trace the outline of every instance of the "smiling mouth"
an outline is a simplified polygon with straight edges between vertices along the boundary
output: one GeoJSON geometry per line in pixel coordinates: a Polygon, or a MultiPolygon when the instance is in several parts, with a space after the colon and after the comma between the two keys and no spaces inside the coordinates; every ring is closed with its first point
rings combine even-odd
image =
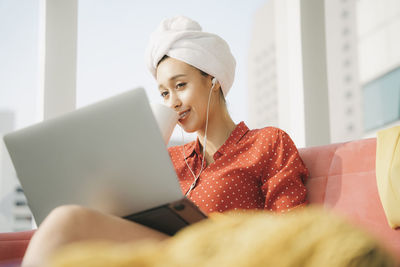
{"type": "Polygon", "coordinates": [[[179,121],[180,121],[186,118],[190,111],[190,109],[186,111],[179,115],[179,121]]]}

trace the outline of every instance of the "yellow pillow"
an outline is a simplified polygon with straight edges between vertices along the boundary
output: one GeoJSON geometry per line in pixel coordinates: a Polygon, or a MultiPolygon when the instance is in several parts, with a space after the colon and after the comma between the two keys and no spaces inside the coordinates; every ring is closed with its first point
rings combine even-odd
{"type": "Polygon", "coordinates": [[[272,266],[289,267],[298,266],[313,267],[328,266],[332,267],[347,266],[395,266],[392,258],[370,237],[363,232],[328,212],[313,208],[307,208],[285,215],[276,215],[263,212],[244,212],[215,216],[186,228],[173,237],[160,243],[140,242],[125,244],[118,244],[106,242],[89,242],[73,244],[60,250],[52,260],[50,266],[55,267],[69,267],[76,266],[95,267],[155,266],[170,267],[190,267],[233,266],[237,267],[258,266],[272,266]]]}
{"type": "Polygon", "coordinates": [[[379,131],[377,134],[376,166],[376,176],[378,189],[380,198],[390,227],[395,228],[400,226],[400,126],[379,131]]]}

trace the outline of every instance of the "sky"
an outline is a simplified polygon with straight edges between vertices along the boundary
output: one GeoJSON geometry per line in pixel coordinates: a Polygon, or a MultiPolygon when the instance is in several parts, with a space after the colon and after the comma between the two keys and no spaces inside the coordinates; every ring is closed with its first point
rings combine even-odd
{"type": "Polygon", "coordinates": [[[35,120],[36,100],[36,96],[38,85],[38,0],[26,1],[0,0],[0,113],[5,115],[5,111],[13,112],[15,116],[14,128],[24,126],[31,123],[35,120]]]}
{"type": "MultiPolygon", "coordinates": [[[[144,65],[144,53],[150,33],[155,30],[162,19],[178,15],[185,15],[199,22],[204,31],[216,33],[227,41],[237,62],[236,76],[234,84],[227,98],[228,108],[233,119],[237,123],[246,119],[247,58],[252,26],[252,19],[254,12],[264,4],[267,0],[221,0],[217,1],[171,0],[167,1],[155,0],[140,1],[126,0],[79,0],[78,5],[78,44],[77,67],[77,108],[139,86],[145,88],[151,102],[161,102],[156,83],[144,65]]],[[[36,105],[39,87],[39,14],[40,0],[0,0],[0,112],[7,110],[15,113],[15,128],[20,128],[35,122],[38,117],[36,105]]],[[[181,137],[180,132],[174,131],[173,138],[181,137]]]]}

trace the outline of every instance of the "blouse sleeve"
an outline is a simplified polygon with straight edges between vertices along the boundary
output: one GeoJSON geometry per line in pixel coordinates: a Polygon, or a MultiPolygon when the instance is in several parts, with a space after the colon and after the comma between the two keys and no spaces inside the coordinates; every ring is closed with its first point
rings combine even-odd
{"type": "Polygon", "coordinates": [[[277,131],[274,138],[270,139],[273,143],[267,153],[267,163],[263,172],[262,183],[262,191],[265,197],[265,202],[264,209],[277,212],[283,212],[288,211],[296,207],[307,205],[305,183],[309,173],[303,162],[295,145],[287,133],[279,129],[276,129],[277,131]]]}

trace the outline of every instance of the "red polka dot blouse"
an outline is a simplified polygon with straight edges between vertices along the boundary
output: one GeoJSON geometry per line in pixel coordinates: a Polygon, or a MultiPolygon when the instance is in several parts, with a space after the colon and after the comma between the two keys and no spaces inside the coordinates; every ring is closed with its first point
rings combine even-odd
{"type": "MultiPolygon", "coordinates": [[[[229,137],[213,156],[214,162],[205,167],[193,190],[189,193],[188,198],[192,201],[206,213],[217,212],[240,209],[263,209],[280,212],[284,212],[306,203],[306,188],[304,184],[308,176],[308,171],[300,157],[297,149],[288,134],[276,127],[268,127],[261,129],[250,130],[244,122],[240,122],[235,128],[229,137]]],[[[186,165],[183,154],[182,146],[175,146],[168,149],[180,183],[183,194],[187,192],[194,181],[194,177],[186,165]]],[[[200,148],[199,139],[184,145],[186,158],[191,169],[197,176],[201,167],[202,155],[200,148]]]]}

